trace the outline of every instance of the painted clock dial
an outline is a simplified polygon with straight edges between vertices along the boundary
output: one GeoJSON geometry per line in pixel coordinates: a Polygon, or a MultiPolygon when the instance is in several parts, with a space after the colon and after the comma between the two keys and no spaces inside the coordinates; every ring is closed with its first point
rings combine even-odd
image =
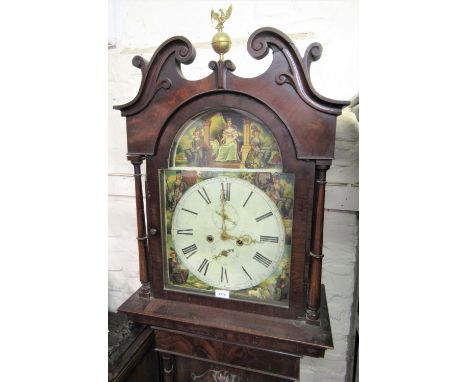
{"type": "Polygon", "coordinates": [[[220,108],[210,110],[192,117],[184,123],[173,141],[167,169],[160,169],[164,268],[164,289],[190,293],[219,296],[215,291],[230,291],[229,298],[277,305],[287,308],[289,301],[294,194],[294,174],[283,172],[282,156],[278,144],[269,127],[253,115],[237,109],[220,108]]]}
{"type": "Polygon", "coordinates": [[[285,244],[285,230],[282,217],[276,205],[267,194],[253,184],[239,178],[224,176],[218,176],[199,182],[188,189],[179,200],[173,214],[171,233],[174,249],[183,265],[200,280],[215,288],[234,291],[249,288],[259,284],[269,277],[278,267],[283,256],[285,244]]]}

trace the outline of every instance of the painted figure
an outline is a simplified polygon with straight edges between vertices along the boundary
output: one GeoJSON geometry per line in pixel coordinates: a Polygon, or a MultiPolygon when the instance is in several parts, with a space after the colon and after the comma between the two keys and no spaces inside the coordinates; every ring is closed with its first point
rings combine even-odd
{"type": "Polygon", "coordinates": [[[239,133],[236,129],[234,125],[232,125],[232,119],[227,117],[227,122],[226,126],[223,131],[219,149],[216,159],[217,162],[239,161],[238,148],[238,141],[239,133]]]}
{"type": "Polygon", "coordinates": [[[281,213],[283,217],[287,219],[292,218],[292,212],[293,202],[292,198],[285,196],[285,189],[284,185],[280,181],[280,175],[275,173],[272,177],[272,184],[270,184],[266,190],[267,195],[272,199],[278,208],[281,213]]]}
{"type": "Polygon", "coordinates": [[[176,178],[172,185],[168,185],[167,199],[168,206],[173,212],[178,202],[188,187],[187,183],[184,181],[182,176],[179,171],[176,174],[176,178]]]}
{"type": "Polygon", "coordinates": [[[193,137],[191,145],[192,147],[186,150],[185,153],[189,165],[199,167],[207,166],[207,148],[204,142],[202,130],[201,128],[196,128],[193,132],[193,137]]]}
{"type": "Polygon", "coordinates": [[[286,267],[283,267],[282,273],[279,275],[276,281],[276,295],[279,300],[287,299],[289,295],[289,274],[286,269],[286,267]]]}
{"type": "Polygon", "coordinates": [[[181,284],[185,283],[188,277],[188,271],[182,268],[177,256],[177,255],[173,247],[171,247],[170,250],[168,262],[169,268],[169,273],[171,281],[176,284],[181,284]]]}
{"type": "Polygon", "coordinates": [[[275,204],[279,207],[278,204],[281,201],[284,190],[284,188],[281,184],[280,182],[280,178],[279,174],[274,174],[272,177],[273,183],[269,185],[266,192],[269,197],[273,200],[275,204]]]}
{"type": "Polygon", "coordinates": [[[250,142],[251,147],[247,155],[245,163],[245,168],[260,168],[265,167],[261,155],[261,150],[260,129],[254,126],[252,129],[252,136],[250,142]]]}

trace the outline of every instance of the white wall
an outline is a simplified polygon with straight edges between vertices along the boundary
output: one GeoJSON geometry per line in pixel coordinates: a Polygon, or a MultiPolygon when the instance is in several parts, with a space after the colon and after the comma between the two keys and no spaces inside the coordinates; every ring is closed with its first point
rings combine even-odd
{"type": "MultiPolygon", "coordinates": [[[[141,78],[140,71],[131,65],[131,58],[138,53],[149,60],[153,52],[164,40],[175,35],[184,35],[196,46],[197,56],[193,64],[183,68],[184,74],[190,79],[201,78],[211,73],[206,64],[217,57],[208,45],[214,32],[210,20],[210,10],[233,4],[233,12],[224,29],[233,38],[233,47],[226,57],[236,63],[236,75],[251,77],[261,73],[269,64],[268,57],[261,61],[254,60],[247,53],[246,42],[250,34],[259,27],[268,26],[280,29],[291,37],[302,54],[310,43],[317,41],[323,45],[322,58],[311,65],[311,77],[315,88],[326,97],[337,99],[349,99],[358,92],[357,51],[357,0],[289,1],[185,1],[109,0],[109,41],[115,46],[109,50],[109,298],[109,310],[116,310],[125,299],[139,287],[134,195],[132,167],[126,159],[126,144],[125,121],[111,106],[129,101],[136,95],[141,78]]],[[[325,359],[304,358],[301,365],[301,381],[345,381],[355,276],[354,272],[358,226],[357,216],[358,204],[358,125],[354,114],[347,110],[338,120],[335,162],[328,175],[325,224],[323,281],[326,285],[335,349],[326,353],[325,359]]]]}

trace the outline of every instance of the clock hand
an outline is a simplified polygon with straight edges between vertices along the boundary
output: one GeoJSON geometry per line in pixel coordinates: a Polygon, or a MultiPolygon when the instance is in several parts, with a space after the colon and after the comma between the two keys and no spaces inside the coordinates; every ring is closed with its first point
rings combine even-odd
{"type": "Polygon", "coordinates": [[[216,211],[216,214],[220,215],[225,221],[229,221],[230,222],[234,225],[237,225],[237,223],[226,214],[224,212],[224,214],[218,211],[216,211]]]}
{"type": "Polygon", "coordinates": [[[221,201],[222,209],[221,213],[218,211],[215,212],[222,217],[222,229],[221,236],[222,240],[227,240],[227,236],[228,236],[227,232],[226,221],[230,221],[233,225],[237,225],[237,223],[227,215],[226,210],[226,201],[224,191],[222,187],[220,197],[221,201]]]}
{"type": "Polygon", "coordinates": [[[249,235],[247,234],[243,234],[239,236],[234,236],[226,232],[225,231],[224,236],[227,239],[236,240],[237,244],[242,245],[250,245],[255,243],[259,243],[260,242],[254,239],[249,235]]]}
{"type": "Polygon", "coordinates": [[[221,251],[217,254],[213,256],[214,261],[215,260],[220,257],[222,256],[227,257],[232,250],[223,250],[221,251]]]}
{"type": "Polygon", "coordinates": [[[243,242],[243,244],[248,245],[255,243],[259,243],[260,242],[256,240],[251,237],[250,235],[246,234],[245,235],[241,235],[240,238],[243,242]]]}
{"type": "Polygon", "coordinates": [[[225,199],[223,189],[221,189],[221,194],[220,196],[222,208],[222,212],[220,215],[217,210],[216,212],[222,217],[222,222],[221,239],[223,240],[227,240],[226,235],[227,233],[226,228],[226,224],[225,203],[225,199]]]}

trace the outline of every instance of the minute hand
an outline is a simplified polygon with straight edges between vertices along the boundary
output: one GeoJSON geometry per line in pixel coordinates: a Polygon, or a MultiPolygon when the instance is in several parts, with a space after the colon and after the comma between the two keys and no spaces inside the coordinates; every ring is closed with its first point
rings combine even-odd
{"type": "Polygon", "coordinates": [[[225,202],[224,191],[222,188],[220,198],[222,206],[222,211],[220,214],[217,210],[216,213],[222,217],[221,240],[227,240],[228,238],[228,236],[226,228],[226,216],[227,218],[225,211],[225,202]]]}
{"type": "Polygon", "coordinates": [[[228,221],[232,223],[233,225],[237,225],[237,223],[232,219],[225,213],[224,213],[217,211],[216,210],[216,214],[217,214],[223,218],[223,221],[228,221]]]}

